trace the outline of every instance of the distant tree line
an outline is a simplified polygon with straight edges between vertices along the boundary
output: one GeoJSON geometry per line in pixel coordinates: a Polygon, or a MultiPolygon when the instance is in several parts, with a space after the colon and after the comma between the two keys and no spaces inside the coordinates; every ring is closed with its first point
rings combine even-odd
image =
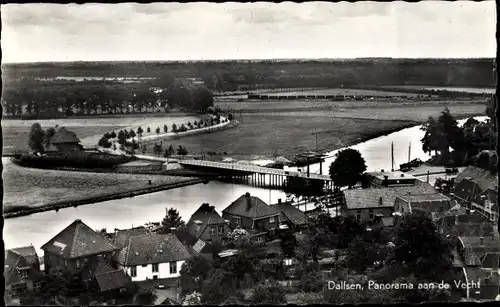
{"type": "Polygon", "coordinates": [[[493,74],[493,59],[355,59],[347,61],[324,60],[250,61],[155,62],[137,62],[119,63],[107,62],[67,63],[7,64],[2,67],[2,72],[6,79],[15,79],[23,76],[53,78],[59,76],[133,76],[154,77],[158,79],[147,82],[153,86],[168,87],[174,78],[171,76],[184,77],[201,77],[208,88],[214,91],[233,91],[244,88],[248,89],[278,87],[301,87],[369,85],[420,85],[451,86],[476,86],[480,87],[493,86],[495,82],[493,74]]]}
{"type": "Polygon", "coordinates": [[[159,111],[169,111],[173,108],[178,108],[188,112],[199,112],[204,113],[208,108],[213,106],[213,95],[205,86],[183,87],[163,82],[163,91],[155,93],[147,82],[122,84],[104,81],[66,82],[51,82],[36,80],[32,78],[21,78],[20,80],[7,82],[3,89],[2,104],[7,115],[16,116],[23,116],[36,118],[47,117],[58,117],[76,115],[111,114],[136,113],[159,111]]]}

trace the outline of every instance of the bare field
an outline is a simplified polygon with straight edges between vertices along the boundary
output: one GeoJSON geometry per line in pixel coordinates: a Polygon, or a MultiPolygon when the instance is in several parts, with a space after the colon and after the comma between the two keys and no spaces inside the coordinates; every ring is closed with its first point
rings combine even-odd
{"type": "Polygon", "coordinates": [[[148,181],[151,180],[153,185],[172,183],[192,179],[187,177],[178,177],[158,175],[147,175],[104,173],[78,172],[28,168],[21,167],[12,163],[8,158],[3,158],[3,177],[4,197],[3,201],[4,207],[21,206],[26,206],[35,207],[58,201],[72,200],[106,194],[129,191],[149,187],[148,181]]]}

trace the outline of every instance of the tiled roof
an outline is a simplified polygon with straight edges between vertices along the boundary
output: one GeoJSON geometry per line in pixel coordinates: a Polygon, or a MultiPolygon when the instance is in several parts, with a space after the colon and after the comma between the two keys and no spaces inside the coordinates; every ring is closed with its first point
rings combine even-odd
{"type": "Polygon", "coordinates": [[[480,242],[480,237],[464,236],[459,238],[462,241],[465,248],[464,252],[465,264],[471,266],[481,266],[484,258],[490,253],[500,253],[500,241],[498,238],[488,237],[483,237],[483,243],[480,242]]]}
{"type": "Polygon", "coordinates": [[[140,227],[115,231],[113,241],[114,245],[120,248],[127,244],[130,237],[144,235],[148,234],[150,232],[144,227],[142,226],[140,227]]]}
{"type": "Polygon", "coordinates": [[[481,192],[476,189],[475,190],[476,185],[473,181],[466,178],[465,178],[460,181],[455,183],[454,189],[453,190],[455,195],[467,201],[472,199],[474,197],[473,193],[477,193],[481,192]]]}
{"type": "Polygon", "coordinates": [[[343,191],[345,198],[347,208],[352,210],[353,209],[380,208],[384,208],[393,207],[397,196],[408,194],[436,194],[436,190],[429,184],[418,180],[416,184],[412,186],[386,187],[382,188],[351,189],[347,189],[343,191]],[[380,198],[382,202],[380,205],[380,198]]]}
{"type": "MultiPolygon", "coordinates": [[[[482,268],[466,267],[465,270],[467,277],[469,283],[474,282],[480,281],[480,293],[479,295],[481,299],[495,300],[499,293],[500,283],[500,275],[497,269],[482,268]]],[[[477,291],[475,287],[474,290],[473,292],[477,291]]]]}
{"type": "Polygon", "coordinates": [[[295,225],[302,225],[306,223],[307,221],[306,217],[304,212],[295,207],[290,203],[289,202],[285,202],[283,203],[279,203],[273,206],[277,206],[280,211],[281,211],[283,215],[295,225]]]}
{"type": "Polygon", "coordinates": [[[499,268],[500,258],[500,253],[488,253],[483,257],[482,262],[482,267],[487,268],[499,268]]]}
{"type": "Polygon", "coordinates": [[[75,221],[42,246],[41,249],[47,252],[61,256],[67,259],[82,257],[102,253],[116,251],[118,248],[105,238],[97,233],[80,220],[75,220],[75,221]]]}
{"type": "MultiPolygon", "coordinates": [[[[36,252],[33,246],[29,246],[8,250],[6,250],[5,260],[4,265],[4,272],[5,284],[6,286],[16,284],[23,281],[23,279],[16,268],[21,267],[36,267],[36,262],[38,259],[36,252]]],[[[29,271],[28,279],[33,279],[33,274],[35,270],[34,268],[29,271]]]]}
{"type": "Polygon", "coordinates": [[[191,256],[186,248],[174,234],[149,234],[147,235],[131,237],[127,245],[119,252],[115,258],[116,261],[124,266],[129,266],[158,263],[164,263],[172,261],[188,260],[191,256]]]}
{"type": "Polygon", "coordinates": [[[460,173],[459,173],[455,179],[455,182],[459,182],[463,179],[470,177],[473,181],[477,181],[481,179],[495,177],[487,170],[474,166],[468,166],[467,168],[460,173]]]}
{"type": "Polygon", "coordinates": [[[437,194],[433,194],[407,195],[403,195],[399,196],[399,197],[407,202],[409,202],[408,201],[413,203],[417,202],[438,201],[448,201],[451,199],[450,198],[446,196],[439,193],[435,193],[437,194]]]}
{"type": "Polygon", "coordinates": [[[130,278],[126,275],[124,271],[120,269],[115,270],[101,273],[95,273],[95,279],[100,291],[103,292],[123,288],[127,287],[131,282],[130,278]]]}
{"type": "Polygon", "coordinates": [[[64,127],[61,127],[57,129],[55,133],[51,139],[51,143],[53,144],[68,143],[79,143],[80,141],[76,136],[75,132],[69,131],[64,127]]]}
{"type": "Polygon", "coordinates": [[[212,225],[225,224],[224,220],[215,209],[215,207],[211,206],[207,203],[203,203],[198,209],[191,217],[186,225],[186,229],[191,235],[197,239],[202,235],[205,229],[208,225],[212,225]],[[200,224],[194,223],[198,221],[202,223],[200,224]]]}
{"type": "Polygon", "coordinates": [[[252,219],[266,217],[276,215],[280,215],[280,211],[276,208],[267,204],[258,197],[252,196],[247,193],[241,196],[227,207],[223,211],[223,213],[245,217],[254,218],[252,219]]]}

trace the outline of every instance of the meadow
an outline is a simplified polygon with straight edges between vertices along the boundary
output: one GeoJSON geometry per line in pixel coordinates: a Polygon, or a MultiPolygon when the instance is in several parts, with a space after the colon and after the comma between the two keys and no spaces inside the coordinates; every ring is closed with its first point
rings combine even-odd
{"type": "Polygon", "coordinates": [[[27,206],[31,207],[40,206],[53,202],[60,201],[80,199],[105,194],[110,194],[151,187],[147,181],[151,180],[153,186],[155,185],[171,183],[192,179],[187,177],[178,177],[159,175],[146,175],[107,173],[78,172],[28,168],[21,167],[12,163],[8,158],[2,158],[3,166],[3,181],[4,197],[3,199],[4,209],[11,210],[16,206],[27,206]]]}
{"type": "Polygon", "coordinates": [[[335,88],[331,89],[323,89],[303,91],[282,92],[276,93],[269,93],[265,95],[277,97],[281,96],[300,95],[350,95],[375,96],[373,97],[382,96],[391,96],[395,97],[400,96],[416,97],[419,94],[404,93],[398,92],[384,91],[372,90],[354,89],[335,88]]]}

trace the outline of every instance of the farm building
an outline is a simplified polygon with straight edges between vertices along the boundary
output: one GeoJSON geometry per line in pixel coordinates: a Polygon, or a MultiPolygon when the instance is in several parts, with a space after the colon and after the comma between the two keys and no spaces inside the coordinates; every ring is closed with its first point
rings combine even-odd
{"type": "Polygon", "coordinates": [[[389,172],[382,170],[379,172],[373,172],[367,173],[369,181],[369,187],[377,188],[384,187],[394,186],[411,185],[415,185],[417,178],[411,175],[398,171],[393,171],[389,172]]]}
{"type": "Polygon", "coordinates": [[[441,194],[438,193],[434,194],[414,195],[410,194],[397,196],[395,203],[395,211],[399,212],[403,214],[417,212],[423,212],[429,214],[432,212],[443,212],[448,210],[452,208],[452,202],[450,198],[441,194]]]}
{"type": "Polygon", "coordinates": [[[58,127],[55,132],[50,141],[50,145],[47,151],[50,152],[64,152],[79,151],[83,150],[82,144],[80,146],[80,141],[74,132],[68,130],[64,127],[58,127]]]}

